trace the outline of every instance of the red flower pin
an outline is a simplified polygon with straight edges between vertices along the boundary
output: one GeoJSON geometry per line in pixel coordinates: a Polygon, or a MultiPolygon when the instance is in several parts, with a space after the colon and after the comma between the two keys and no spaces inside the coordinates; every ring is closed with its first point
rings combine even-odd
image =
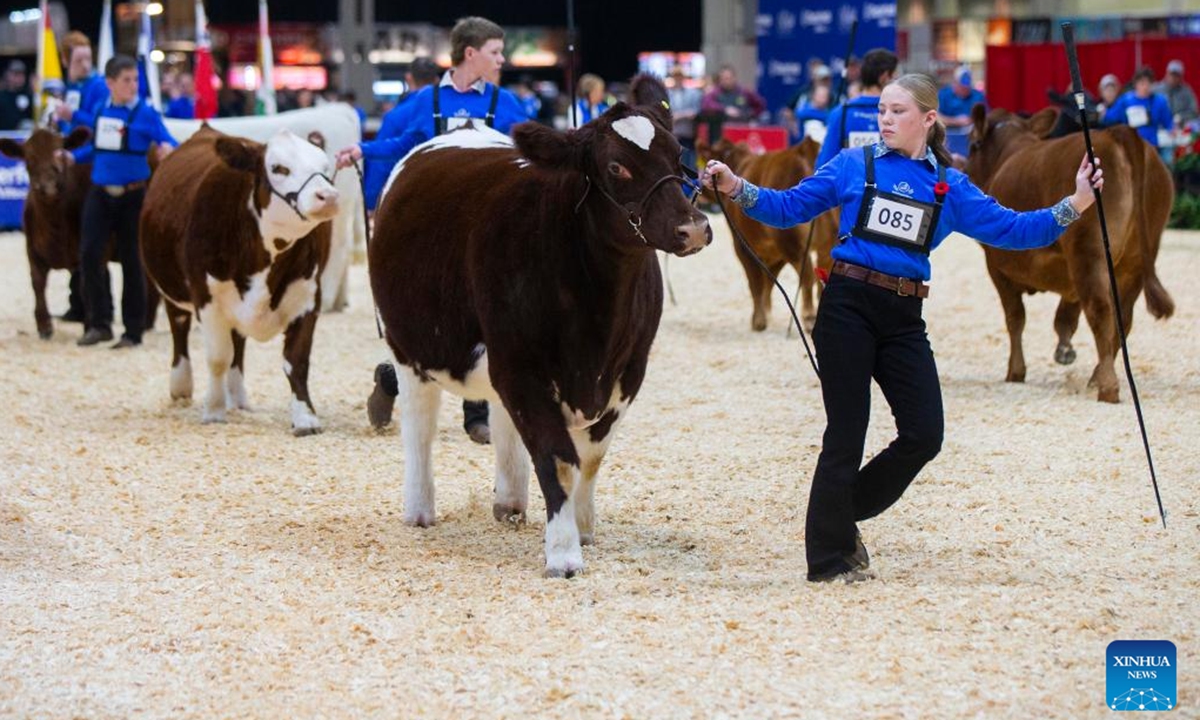
{"type": "Polygon", "coordinates": [[[934,190],[935,194],[939,197],[944,197],[950,191],[950,186],[945,182],[939,182],[935,184],[934,190]]]}
{"type": "Polygon", "coordinates": [[[829,272],[827,269],[820,267],[816,267],[815,271],[818,277],[823,284],[828,283],[829,277],[829,272]]]}

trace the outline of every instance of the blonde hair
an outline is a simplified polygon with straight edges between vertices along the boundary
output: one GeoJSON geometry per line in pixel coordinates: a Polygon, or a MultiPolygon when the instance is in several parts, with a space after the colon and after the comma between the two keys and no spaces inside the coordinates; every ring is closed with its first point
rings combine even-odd
{"type": "Polygon", "coordinates": [[[78,47],[86,47],[90,49],[91,45],[87,36],[78,31],[71,31],[65,35],[62,42],[61,53],[64,66],[69,66],[74,49],[78,47]]]}
{"type": "MultiPolygon", "coordinates": [[[[921,111],[925,113],[938,110],[938,88],[933,79],[926,75],[915,73],[909,73],[893,80],[892,84],[901,87],[910,94],[921,111]]],[[[927,135],[927,144],[939,162],[948,167],[952,165],[952,157],[946,146],[946,130],[944,124],[939,120],[935,120],[934,125],[929,128],[927,135]]]]}
{"type": "Polygon", "coordinates": [[[579,78],[578,89],[578,96],[584,99],[588,99],[592,91],[597,88],[603,89],[605,84],[602,78],[594,74],[586,73],[579,78]]]}

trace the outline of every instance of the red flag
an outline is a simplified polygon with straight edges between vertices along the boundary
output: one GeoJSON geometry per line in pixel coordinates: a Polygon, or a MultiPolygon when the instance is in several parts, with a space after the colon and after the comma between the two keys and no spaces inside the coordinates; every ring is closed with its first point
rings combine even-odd
{"type": "Polygon", "coordinates": [[[215,76],[211,50],[211,42],[202,0],[196,0],[196,42],[194,76],[195,82],[195,105],[194,118],[199,119],[208,119],[216,116],[218,107],[217,98],[217,85],[219,81],[215,76]]]}

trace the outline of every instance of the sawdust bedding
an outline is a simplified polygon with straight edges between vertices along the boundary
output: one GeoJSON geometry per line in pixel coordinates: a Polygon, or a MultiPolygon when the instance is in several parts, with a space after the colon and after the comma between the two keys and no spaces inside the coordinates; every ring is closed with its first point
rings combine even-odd
{"type": "MultiPolygon", "coordinates": [[[[1180,309],[1172,321],[1154,322],[1139,304],[1131,343],[1170,527],[1160,528],[1127,387],[1118,406],[1099,404],[1085,386],[1095,355],[1086,324],[1076,338],[1080,361],[1067,369],[1053,363],[1052,296],[1028,298],[1028,383],[1004,384],[1008,336],[978,248],[965,239],[951,239],[935,256],[935,286],[926,311],[943,381],[948,430],[945,448],[893,510],[863,526],[877,580],[852,586],[812,585],[804,581],[803,522],[808,480],[821,442],[822,411],[816,382],[777,300],[768,332],[750,333],[748,292],[722,221],[716,240],[703,254],[669,264],[679,306],[667,305],[644,388],[613,444],[597,489],[598,545],[585,549],[586,574],[570,582],[541,579],[544,509],[534,482],[529,526],[514,531],[491,520],[491,451],[471,444],[461,431],[458,402],[445,401],[435,455],[440,523],[425,531],[401,524],[402,451],[397,436],[369,431],[364,408],[374,362],[381,357],[362,265],[352,268],[351,309],[319,321],[310,382],[324,434],[293,439],[278,340],[249,346],[246,382],[254,408],[219,426],[201,426],[198,407],[173,405],[167,396],[170,337],[162,318],[141,349],[123,353],[74,347],[79,327],[59,324],[52,342],[36,339],[22,238],[0,235],[0,615],[0,716],[7,717],[789,717],[1105,717],[1105,647],[1114,639],[1170,639],[1179,647],[1179,716],[1199,715],[1200,481],[1200,236],[1171,232],[1157,264],[1180,309]]],[[[868,452],[890,440],[892,418],[876,392],[868,452]]],[[[53,273],[50,310],[65,310],[65,273],[53,273]]],[[[200,338],[192,333],[198,392],[206,386],[200,338]]]]}

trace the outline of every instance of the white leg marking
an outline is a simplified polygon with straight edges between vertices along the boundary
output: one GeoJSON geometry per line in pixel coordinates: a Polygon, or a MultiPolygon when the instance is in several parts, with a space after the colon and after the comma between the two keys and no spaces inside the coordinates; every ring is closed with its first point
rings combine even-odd
{"type": "Polygon", "coordinates": [[[580,478],[574,493],[576,523],[579,531],[581,545],[591,545],[595,543],[595,511],[594,502],[596,482],[599,469],[615,431],[616,424],[615,420],[606,437],[598,443],[593,443],[587,432],[572,432],[571,436],[581,461],[580,478]]]}
{"type": "Polygon", "coordinates": [[[193,374],[190,359],[182,356],[170,372],[170,396],[173,400],[180,399],[190,399],[193,395],[193,374]]]}
{"type": "Polygon", "coordinates": [[[237,368],[231,368],[227,374],[225,379],[226,397],[226,407],[228,410],[239,409],[250,410],[244,383],[244,377],[242,371],[237,368]]]}
{"type": "Polygon", "coordinates": [[[579,532],[576,523],[575,497],[573,492],[564,503],[557,514],[547,523],[545,537],[546,568],[545,573],[546,577],[568,577],[583,570],[584,566],[579,532]]]}
{"type": "Polygon", "coordinates": [[[206,357],[210,373],[210,382],[202,417],[203,423],[226,422],[226,402],[225,377],[231,366],[234,351],[230,326],[211,302],[199,312],[201,329],[204,341],[206,357]]]}
{"type": "Polygon", "coordinates": [[[496,476],[493,512],[498,521],[524,522],[528,502],[530,467],[530,457],[508,413],[500,402],[492,402],[489,406],[489,421],[496,458],[496,476]]]}
{"type": "Polygon", "coordinates": [[[312,411],[307,402],[300,401],[293,393],[290,404],[293,433],[298,436],[313,434],[321,431],[321,423],[319,419],[312,411]]]}
{"type": "Polygon", "coordinates": [[[401,429],[405,460],[404,499],[404,522],[424,528],[433,525],[436,518],[434,488],[431,461],[431,450],[436,431],[437,416],[441,398],[441,390],[435,382],[423,382],[408,366],[396,365],[396,373],[398,381],[401,429]]]}

